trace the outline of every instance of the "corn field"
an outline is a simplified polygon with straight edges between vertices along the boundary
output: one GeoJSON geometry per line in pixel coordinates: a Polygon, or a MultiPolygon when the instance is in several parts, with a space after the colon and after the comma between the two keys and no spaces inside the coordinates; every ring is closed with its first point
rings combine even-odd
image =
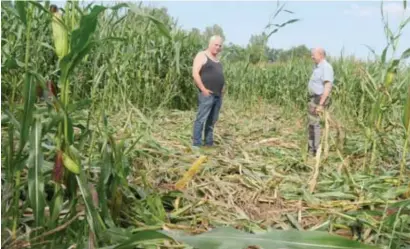
{"type": "Polygon", "coordinates": [[[204,48],[204,40],[194,32],[184,30],[163,10],[125,3],[109,6],[68,1],[62,6],[52,6],[49,1],[1,1],[2,53],[2,120],[1,169],[2,191],[2,248],[274,248],[408,248],[410,243],[410,68],[403,62],[410,57],[410,48],[397,56],[396,47],[401,31],[407,28],[410,18],[403,20],[400,27],[388,27],[386,20],[386,49],[374,52],[374,60],[364,62],[351,57],[328,58],[335,71],[336,80],[332,94],[332,106],[323,118],[323,150],[313,162],[307,158],[307,85],[313,65],[309,54],[281,63],[253,64],[248,61],[232,62],[222,56],[227,86],[222,113],[216,129],[216,147],[195,152],[190,149],[193,120],[197,106],[196,89],[191,74],[192,61],[197,52],[204,48]]]}

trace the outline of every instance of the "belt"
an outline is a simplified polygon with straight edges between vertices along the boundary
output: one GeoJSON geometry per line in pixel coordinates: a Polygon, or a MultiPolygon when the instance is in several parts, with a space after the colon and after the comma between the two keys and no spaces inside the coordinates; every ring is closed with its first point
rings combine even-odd
{"type": "Polygon", "coordinates": [[[322,94],[316,94],[310,93],[307,95],[311,98],[318,97],[322,96],[322,94]]]}

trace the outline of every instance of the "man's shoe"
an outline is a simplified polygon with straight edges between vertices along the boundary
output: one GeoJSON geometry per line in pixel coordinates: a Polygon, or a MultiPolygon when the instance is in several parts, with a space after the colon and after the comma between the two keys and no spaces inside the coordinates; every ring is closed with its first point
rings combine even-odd
{"type": "Polygon", "coordinates": [[[308,154],[311,156],[316,157],[317,151],[315,150],[308,150],[308,154]]]}

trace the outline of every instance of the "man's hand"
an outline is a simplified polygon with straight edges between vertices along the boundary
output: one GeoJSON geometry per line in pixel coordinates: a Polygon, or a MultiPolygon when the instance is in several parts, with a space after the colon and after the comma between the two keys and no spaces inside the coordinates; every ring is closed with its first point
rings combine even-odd
{"type": "Polygon", "coordinates": [[[213,92],[212,91],[205,88],[202,90],[202,94],[206,97],[210,96],[213,92]]]}
{"type": "Polygon", "coordinates": [[[315,109],[315,113],[318,114],[323,112],[323,106],[322,105],[318,105],[315,109]]]}

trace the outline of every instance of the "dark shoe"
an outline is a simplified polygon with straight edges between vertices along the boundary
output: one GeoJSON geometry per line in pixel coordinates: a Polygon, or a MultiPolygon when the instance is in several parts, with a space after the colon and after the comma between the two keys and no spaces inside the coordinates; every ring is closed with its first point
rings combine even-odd
{"type": "Polygon", "coordinates": [[[310,150],[308,151],[309,155],[310,155],[314,157],[316,157],[317,151],[315,150],[310,150]]]}

